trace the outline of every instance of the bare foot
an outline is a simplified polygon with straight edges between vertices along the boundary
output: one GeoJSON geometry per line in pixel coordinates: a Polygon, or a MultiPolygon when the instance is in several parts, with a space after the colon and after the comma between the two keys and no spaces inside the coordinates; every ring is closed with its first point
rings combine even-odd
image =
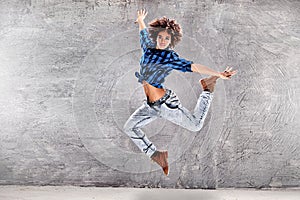
{"type": "Polygon", "coordinates": [[[210,77],[202,79],[199,81],[204,91],[208,91],[212,93],[214,90],[214,86],[215,88],[216,80],[220,77],[216,76],[210,76],[210,77]]]}
{"type": "Polygon", "coordinates": [[[166,176],[168,176],[169,172],[169,168],[167,158],[168,160],[168,152],[166,151],[155,151],[153,155],[151,157],[152,160],[162,167],[163,171],[166,176]]]}

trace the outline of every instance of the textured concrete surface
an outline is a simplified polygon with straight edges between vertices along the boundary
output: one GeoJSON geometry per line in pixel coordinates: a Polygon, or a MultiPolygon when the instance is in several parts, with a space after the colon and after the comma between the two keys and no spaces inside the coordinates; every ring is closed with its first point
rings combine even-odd
{"type": "MultiPolygon", "coordinates": [[[[104,1],[78,0],[50,0],[44,1],[24,0],[0,1],[0,127],[0,184],[119,186],[185,188],[266,187],[300,187],[300,88],[300,20],[300,1],[294,0],[258,1],[254,0],[224,1],[207,0],[179,1],[108,0],[104,1]],[[227,64],[239,70],[238,75],[231,81],[219,81],[213,103],[203,129],[198,133],[192,133],[166,121],[156,121],[143,129],[159,149],[169,149],[171,169],[169,177],[164,177],[156,165],[150,163],[148,158],[141,154],[122,131],[122,126],[130,115],[142,102],[144,98],[142,89],[133,74],[138,68],[141,52],[139,48],[138,28],[133,22],[136,18],[136,10],[146,8],[149,12],[146,22],[164,15],[177,20],[183,27],[184,39],[175,49],[181,56],[221,71],[227,64]]],[[[201,91],[197,81],[204,76],[193,74],[173,73],[167,80],[166,85],[174,90],[188,109],[192,110],[201,91]]]]}
{"type": "Polygon", "coordinates": [[[50,186],[39,187],[25,186],[0,186],[0,200],[60,200],[62,199],[67,200],[145,200],[143,199],[152,200],[163,200],[167,199],[178,200],[186,199],[193,200],[299,200],[300,189],[278,190],[244,190],[229,189],[207,190],[177,189],[166,189],[158,188],[154,189],[144,188],[111,188],[81,187],[59,186],[54,187],[50,186]]]}

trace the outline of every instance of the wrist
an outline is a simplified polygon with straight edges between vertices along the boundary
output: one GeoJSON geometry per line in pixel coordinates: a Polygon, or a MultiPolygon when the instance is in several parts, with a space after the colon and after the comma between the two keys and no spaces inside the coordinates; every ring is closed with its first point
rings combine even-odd
{"type": "Polygon", "coordinates": [[[140,18],[138,18],[137,21],[139,23],[144,23],[144,20],[140,18]]]}

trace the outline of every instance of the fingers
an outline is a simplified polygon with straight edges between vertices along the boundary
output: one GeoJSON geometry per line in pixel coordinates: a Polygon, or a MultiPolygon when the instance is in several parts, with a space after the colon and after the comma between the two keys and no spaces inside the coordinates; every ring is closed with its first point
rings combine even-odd
{"type": "Polygon", "coordinates": [[[145,10],[144,8],[142,13],[145,17],[147,13],[146,10],[146,8],[145,10]]]}
{"type": "Polygon", "coordinates": [[[221,73],[221,74],[220,78],[225,79],[230,79],[231,75],[226,72],[225,72],[221,73]]]}
{"type": "Polygon", "coordinates": [[[147,9],[142,9],[137,11],[139,17],[140,16],[145,16],[149,13],[145,10],[147,9]]]}
{"type": "Polygon", "coordinates": [[[225,79],[231,79],[231,77],[235,75],[237,72],[237,70],[233,70],[233,69],[234,68],[230,67],[227,66],[224,72],[220,74],[222,74],[222,77],[220,78],[225,79]]]}
{"type": "Polygon", "coordinates": [[[148,13],[146,10],[147,9],[139,9],[141,10],[137,10],[137,16],[138,14],[137,20],[133,23],[137,24],[139,20],[144,20],[148,13]]]}
{"type": "Polygon", "coordinates": [[[232,69],[232,67],[228,67],[228,65],[225,70],[225,72],[231,71],[232,69]]]}
{"type": "Polygon", "coordinates": [[[226,67],[225,71],[223,72],[225,73],[236,74],[237,72],[237,70],[233,70],[233,68],[231,67],[226,67]]]}
{"type": "Polygon", "coordinates": [[[237,72],[237,70],[233,71],[232,70],[232,75],[235,75],[237,72]]]}

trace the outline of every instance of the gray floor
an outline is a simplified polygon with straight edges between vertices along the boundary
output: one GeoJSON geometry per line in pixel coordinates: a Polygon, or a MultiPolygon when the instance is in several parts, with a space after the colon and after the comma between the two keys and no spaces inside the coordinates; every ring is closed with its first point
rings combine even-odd
{"type": "Polygon", "coordinates": [[[170,200],[184,199],[193,200],[263,200],[299,200],[300,196],[300,188],[273,190],[236,189],[201,190],[173,189],[160,189],[138,188],[111,188],[89,187],[75,187],[71,186],[57,187],[47,186],[41,187],[19,186],[0,186],[0,200],[157,200],[161,199],[170,200]]]}

